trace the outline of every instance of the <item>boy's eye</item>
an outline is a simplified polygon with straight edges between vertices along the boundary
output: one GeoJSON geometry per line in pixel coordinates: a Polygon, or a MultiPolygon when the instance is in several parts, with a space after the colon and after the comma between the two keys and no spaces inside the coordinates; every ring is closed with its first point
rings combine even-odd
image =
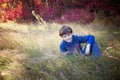
{"type": "Polygon", "coordinates": [[[71,35],[72,34],[67,34],[65,35],[61,36],[64,38],[71,35]]]}

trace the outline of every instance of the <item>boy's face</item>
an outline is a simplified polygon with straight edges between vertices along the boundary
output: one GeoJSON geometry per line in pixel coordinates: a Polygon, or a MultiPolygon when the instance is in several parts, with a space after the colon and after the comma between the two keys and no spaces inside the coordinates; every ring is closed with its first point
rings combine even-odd
{"type": "Polygon", "coordinates": [[[67,42],[71,42],[72,40],[72,33],[70,33],[68,34],[62,35],[63,40],[67,42]]]}

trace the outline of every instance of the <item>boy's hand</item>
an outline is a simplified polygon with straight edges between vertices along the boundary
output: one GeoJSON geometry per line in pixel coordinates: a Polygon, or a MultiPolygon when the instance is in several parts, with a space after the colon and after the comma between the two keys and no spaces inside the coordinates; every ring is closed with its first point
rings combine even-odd
{"type": "Polygon", "coordinates": [[[86,55],[90,54],[90,44],[87,44],[85,52],[86,55]]]}
{"type": "Polygon", "coordinates": [[[70,55],[70,53],[68,52],[62,52],[63,55],[70,55]]]}

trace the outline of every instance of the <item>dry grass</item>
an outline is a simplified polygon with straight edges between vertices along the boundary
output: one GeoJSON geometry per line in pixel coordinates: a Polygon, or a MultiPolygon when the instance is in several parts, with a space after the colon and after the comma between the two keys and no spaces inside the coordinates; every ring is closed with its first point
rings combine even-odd
{"type": "Polygon", "coordinates": [[[1,70],[0,70],[2,73],[0,74],[6,77],[2,80],[52,80],[78,80],[82,79],[87,80],[99,80],[97,79],[105,80],[112,79],[110,80],[118,79],[119,73],[116,69],[120,70],[119,65],[115,65],[119,63],[119,59],[120,55],[118,53],[120,52],[115,49],[116,48],[110,48],[112,49],[108,50],[107,49],[112,46],[108,43],[113,42],[116,44],[118,44],[117,48],[119,48],[120,47],[119,42],[115,37],[110,34],[109,33],[108,28],[102,27],[100,25],[96,24],[86,25],[87,26],[74,23],[70,23],[64,24],[63,25],[66,25],[71,26],[74,32],[74,34],[86,35],[87,34],[92,34],[96,36],[96,39],[100,45],[101,48],[104,54],[102,55],[104,55],[101,59],[93,61],[91,57],[86,57],[84,58],[80,56],[78,56],[72,57],[74,56],[67,57],[61,56],[59,50],[59,45],[62,39],[58,36],[59,27],[63,26],[59,24],[53,23],[49,23],[40,25],[34,24],[19,24],[12,22],[8,22],[10,23],[0,23],[0,50],[0,57],[9,59],[9,66],[3,68],[5,69],[1,70]],[[112,77],[111,78],[111,74],[113,74],[113,72],[118,73],[112,77]],[[117,40],[115,41],[109,41],[113,39],[113,38],[117,40]],[[116,61],[116,63],[112,65],[110,64],[116,61]]]}

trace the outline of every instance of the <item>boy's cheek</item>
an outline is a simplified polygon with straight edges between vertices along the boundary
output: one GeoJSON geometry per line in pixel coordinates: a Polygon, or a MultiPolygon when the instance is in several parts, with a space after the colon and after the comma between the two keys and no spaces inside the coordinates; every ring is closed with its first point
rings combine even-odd
{"type": "Polygon", "coordinates": [[[66,38],[68,36],[64,35],[63,34],[62,38],[66,38]]]}

